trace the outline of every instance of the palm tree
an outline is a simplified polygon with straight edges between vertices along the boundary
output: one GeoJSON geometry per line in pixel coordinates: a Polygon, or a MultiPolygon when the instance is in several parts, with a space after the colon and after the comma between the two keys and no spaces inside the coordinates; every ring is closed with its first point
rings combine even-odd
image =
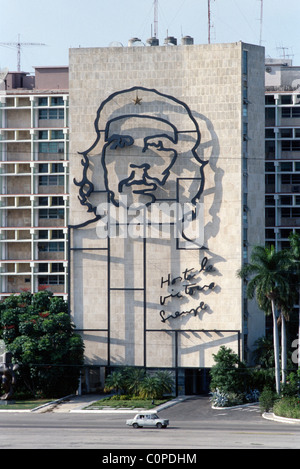
{"type": "Polygon", "coordinates": [[[137,368],[133,367],[129,367],[125,369],[126,379],[126,385],[129,392],[133,395],[138,395],[140,388],[142,382],[145,376],[145,372],[144,369],[137,368]]]}
{"type": "Polygon", "coordinates": [[[172,391],[174,384],[174,379],[169,371],[165,370],[158,370],[155,375],[159,382],[159,385],[161,397],[165,394],[170,394],[172,391]]]}
{"type": "Polygon", "coordinates": [[[104,392],[107,392],[115,390],[119,395],[121,393],[120,392],[124,385],[124,377],[121,371],[114,371],[106,378],[105,383],[104,392]]]}
{"type": "Polygon", "coordinates": [[[150,398],[154,401],[155,398],[158,398],[160,391],[159,381],[155,376],[147,375],[146,375],[140,386],[140,396],[145,399],[150,398]]]}
{"type": "Polygon", "coordinates": [[[256,297],[259,307],[266,311],[266,300],[270,301],[273,320],[273,336],[275,367],[275,372],[276,392],[280,394],[280,372],[279,349],[279,337],[277,321],[277,302],[279,297],[284,297],[285,293],[289,291],[289,285],[287,273],[287,257],[285,251],[276,251],[274,247],[254,246],[251,256],[251,262],[243,266],[238,272],[238,276],[246,280],[251,277],[247,285],[247,295],[249,299],[256,297]]]}
{"type": "MultiPolygon", "coordinates": [[[[298,288],[298,300],[299,311],[298,334],[298,348],[300,345],[300,301],[300,237],[298,233],[291,233],[289,237],[290,243],[290,247],[289,256],[291,272],[293,278],[298,288]]],[[[300,368],[300,353],[298,353],[298,368],[300,368]]]]}

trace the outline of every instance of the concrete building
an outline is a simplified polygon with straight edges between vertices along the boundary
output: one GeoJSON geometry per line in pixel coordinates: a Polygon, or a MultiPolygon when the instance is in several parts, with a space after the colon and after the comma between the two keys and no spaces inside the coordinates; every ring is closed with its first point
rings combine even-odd
{"type": "Polygon", "coordinates": [[[291,60],[281,59],[267,59],[265,79],[266,89],[266,206],[266,241],[275,245],[278,250],[288,247],[288,237],[291,232],[300,232],[300,128],[300,67],[293,66],[291,60]]]}
{"type": "Polygon", "coordinates": [[[47,288],[55,294],[67,299],[67,236],[68,214],[68,149],[69,139],[68,116],[68,67],[36,67],[34,76],[21,72],[9,72],[0,82],[0,215],[1,219],[0,234],[1,257],[0,264],[0,298],[26,290],[36,292],[40,289],[47,288]]]}
{"type": "MultiPolygon", "coordinates": [[[[267,244],[273,244],[279,250],[289,247],[289,236],[291,232],[300,233],[300,66],[293,66],[291,59],[271,59],[267,58],[265,67],[266,105],[266,128],[265,133],[266,155],[265,169],[266,175],[266,193],[265,197],[266,227],[265,237],[267,244]]],[[[292,337],[297,337],[298,327],[297,315],[290,317],[289,328],[292,337]]]]}
{"type": "Polygon", "coordinates": [[[248,258],[252,244],[264,244],[264,48],[242,43],[203,45],[194,45],[189,41],[183,44],[141,47],[88,48],[70,49],[70,162],[69,283],[70,309],[76,328],[84,337],[87,373],[86,386],[103,385],[103,377],[106,370],[124,365],[171,370],[176,378],[176,393],[207,392],[207,372],[214,362],[213,356],[222,345],[229,347],[245,359],[250,359],[249,353],[256,339],[264,334],[264,316],[254,303],[246,301],[244,284],[237,276],[237,271],[248,258]]]}

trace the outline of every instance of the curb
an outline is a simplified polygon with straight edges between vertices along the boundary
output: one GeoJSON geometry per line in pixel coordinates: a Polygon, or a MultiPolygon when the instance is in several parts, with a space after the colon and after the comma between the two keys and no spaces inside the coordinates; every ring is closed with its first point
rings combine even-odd
{"type": "Polygon", "coordinates": [[[242,404],[234,406],[230,406],[226,407],[227,406],[221,407],[213,406],[212,404],[211,408],[215,410],[221,410],[234,409],[247,407],[257,405],[258,403],[259,402],[254,402],[252,403],[242,404]]]}
{"type": "Polygon", "coordinates": [[[300,419],[296,419],[283,417],[277,416],[273,413],[264,413],[263,412],[262,417],[268,420],[271,420],[276,421],[282,423],[294,424],[299,425],[300,423],[300,419]]]}
{"type": "MultiPolygon", "coordinates": [[[[70,413],[107,413],[113,413],[111,414],[121,413],[125,414],[132,413],[137,413],[141,411],[141,408],[131,409],[127,409],[123,408],[115,409],[114,408],[101,410],[99,409],[88,410],[84,409],[84,407],[88,406],[84,404],[80,406],[82,408],[72,409],[71,408],[70,413]]],[[[162,404],[148,411],[151,412],[158,412],[165,409],[175,405],[178,403],[188,399],[190,398],[187,396],[181,396],[179,397],[174,399],[164,404],[162,404]]],[[[92,405],[93,403],[98,401],[94,401],[88,404],[88,405],[92,405]]]]}

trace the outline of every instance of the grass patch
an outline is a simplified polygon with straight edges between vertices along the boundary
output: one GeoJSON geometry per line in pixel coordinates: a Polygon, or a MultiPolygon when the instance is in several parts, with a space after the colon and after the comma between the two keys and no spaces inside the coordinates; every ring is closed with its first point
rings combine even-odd
{"type": "Polygon", "coordinates": [[[0,410],[31,410],[42,405],[47,403],[50,402],[49,399],[38,399],[34,400],[13,400],[12,403],[0,405],[0,410]]]}
{"type": "Polygon", "coordinates": [[[152,403],[152,399],[130,398],[126,396],[113,396],[111,397],[107,397],[93,403],[85,408],[87,410],[101,410],[106,407],[109,407],[117,409],[120,408],[132,409],[136,408],[140,408],[148,410],[154,409],[156,407],[169,401],[170,399],[166,398],[161,400],[154,400],[154,404],[152,403]]]}

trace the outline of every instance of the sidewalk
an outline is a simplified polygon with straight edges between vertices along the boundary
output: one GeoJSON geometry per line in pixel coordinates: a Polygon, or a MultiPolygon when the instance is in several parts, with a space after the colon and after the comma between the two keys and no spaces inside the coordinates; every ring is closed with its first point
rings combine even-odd
{"type": "MultiPolygon", "coordinates": [[[[75,396],[71,396],[40,407],[32,411],[40,413],[47,412],[63,413],[74,412],[81,413],[79,412],[90,413],[137,413],[142,409],[133,409],[119,408],[117,409],[108,407],[102,410],[95,409],[85,410],[85,406],[86,407],[106,396],[102,395],[88,394],[89,395],[75,396]]],[[[174,399],[151,410],[151,412],[155,411],[158,412],[164,409],[172,406],[189,398],[189,396],[181,396],[174,399]]]]}

